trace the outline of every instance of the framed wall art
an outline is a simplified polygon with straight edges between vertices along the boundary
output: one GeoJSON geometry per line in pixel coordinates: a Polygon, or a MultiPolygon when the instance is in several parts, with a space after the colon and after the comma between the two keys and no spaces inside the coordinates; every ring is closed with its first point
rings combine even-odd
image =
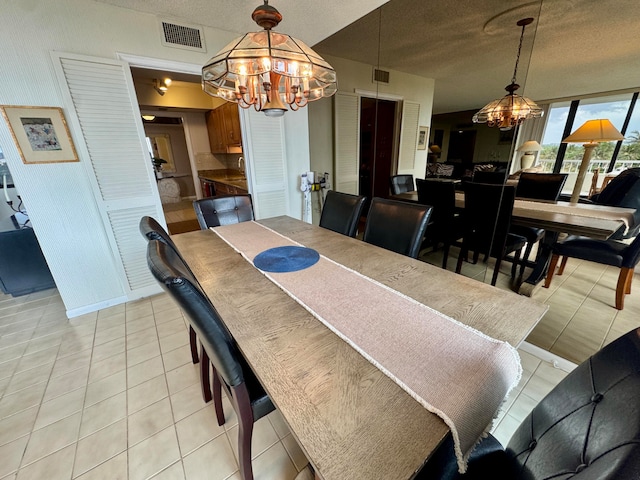
{"type": "Polygon", "coordinates": [[[62,109],[58,107],[16,106],[5,105],[0,107],[3,115],[10,129],[23,161],[25,164],[42,163],[77,162],[79,161],[62,109]]]}
{"type": "Polygon", "coordinates": [[[417,150],[426,150],[429,136],[428,133],[429,127],[425,126],[420,126],[418,132],[417,150]]]}

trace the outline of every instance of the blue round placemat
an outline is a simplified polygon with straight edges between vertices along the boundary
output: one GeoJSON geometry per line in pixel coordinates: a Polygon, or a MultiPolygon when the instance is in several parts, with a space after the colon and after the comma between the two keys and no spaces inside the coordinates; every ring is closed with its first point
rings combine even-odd
{"type": "Polygon", "coordinates": [[[283,246],[269,249],[262,252],[255,257],[253,262],[256,267],[262,271],[278,273],[293,272],[308,268],[318,262],[319,258],[318,252],[312,249],[298,246],[283,246]]]}

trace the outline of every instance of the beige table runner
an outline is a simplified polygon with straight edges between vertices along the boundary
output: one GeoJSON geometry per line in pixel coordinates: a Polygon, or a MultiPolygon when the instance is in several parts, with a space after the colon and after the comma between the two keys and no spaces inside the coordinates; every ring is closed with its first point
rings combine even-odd
{"type": "MultiPolygon", "coordinates": [[[[487,432],[504,398],[520,379],[521,369],[518,354],[509,344],[491,338],[359,273],[349,269],[321,255],[318,263],[304,270],[285,273],[263,273],[325,325],[393,380],[423,406],[443,419],[452,432],[460,471],[464,473],[468,456],[475,445],[487,432]]],[[[251,263],[257,254],[274,247],[299,244],[255,222],[245,222],[237,224],[213,228],[214,232],[251,263]]]]}
{"type": "Polygon", "coordinates": [[[631,213],[616,211],[617,207],[611,207],[583,204],[569,205],[571,204],[559,204],[521,200],[516,200],[515,206],[521,208],[570,215],[607,220],[622,221],[625,225],[625,233],[633,223],[633,214],[631,213]]]}

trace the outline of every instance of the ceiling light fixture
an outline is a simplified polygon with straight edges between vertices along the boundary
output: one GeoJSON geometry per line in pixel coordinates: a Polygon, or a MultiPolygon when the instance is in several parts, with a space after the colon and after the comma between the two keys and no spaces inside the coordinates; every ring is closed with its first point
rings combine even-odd
{"type": "Polygon", "coordinates": [[[144,120],[149,121],[153,121],[155,119],[155,115],[142,114],[141,116],[144,120]]]}
{"type": "Polygon", "coordinates": [[[155,78],[153,82],[154,88],[158,94],[162,96],[165,94],[172,82],[173,81],[169,78],[165,78],[161,80],[156,79],[155,78]]]}
{"type": "Polygon", "coordinates": [[[520,87],[516,82],[516,76],[524,35],[525,27],[533,22],[534,18],[526,18],[518,21],[517,25],[522,27],[520,39],[513,76],[510,84],[504,89],[509,93],[502,98],[492,101],[475,114],[472,119],[474,123],[486,123],[490,127],[498,126],[500,130],[509,130],[514,127],[521,124],[525,119],[540,117],[543,115],[543,110],[534,102],[528,98],[519,96],[514,92],[520,87]]]}
{"type": "Polygon", "coordinates": [[[265,30],[246,34],[234,40],[209,61],[202,69],[202,80],[203,90],[210,95],[220,97],[227,101],[237,103],[243,108],[254,107],[256,111],[262,111],[268,116],[282,116],[288,107],[294,111],[305,106],[308,102],[331,96],[337,91],[336,76],[335,70],[319,55],[304,43],[288,35],[271,31],[282,19],[282,15],[273,7],[268,5],[268,0],[264,0],[264,5],[258,6],[254,11],[251,18],[265,30]]]}

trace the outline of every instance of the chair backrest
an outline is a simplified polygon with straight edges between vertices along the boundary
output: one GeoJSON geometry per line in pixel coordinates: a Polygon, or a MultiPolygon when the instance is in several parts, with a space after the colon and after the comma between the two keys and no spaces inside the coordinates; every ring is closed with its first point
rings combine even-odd
{"type": "Polygon", "coordinates": [[[430,206],[373,197],[368,214],[363,237],[364,241],[378,246],[413,258],[417,258],[432,209],[430,206]]]}
{"type": "Polygon", "coordinates": [[[410,192],[415,190],[413,175],[409,174],[403,174],[390,177],[390,186],[392,195],[397,195],[401,193],[410,192]]]}
{"type": "Polygon", "coordinates": [[[223,225],[233,224],[253,220],[254,218],[251,196],[249,193],[244,195],[224,195],[205,198],[193,202],[194,207],[201,229],[223,225]]]}
{"type": "Polygon", "coordinates": [[[244,382],[244,377],[239,354],[233,338],[228,331],[215,308],[201,289],[197,281],[193,276],[189,268],[174,250],[164,243],[157,240],[151,240],[148,245],[147,254],[147,261],[149,269],[162,288],[167,291],[185,313],[215,368],[229,386],[236,386],[244,382]]]}
{"type": "Polygon", "coordinates": [[[523,172],[520,176],[516,190],[516,197],[542,200],[557,201],[563,188],[568,176],[567,174],[543,173],[523,172]]]}
{"type": "MultiPolygon", "coordinates": [[[[432,212],[430,217],[430,221],[438,232],[447,228],[454,217],[455,213],[455,184],[452,182],[443,182],[431,180],[416,179],[416,184],[418,196],[418,203],[432,206],[432,212]]],[[[433,227],[429,226],[430,232],[433,227]]]]}
{"type": "Polygon", "coordinates": [[[480,183],[501,185],[505,183],[506,177],[506,171],[492,171],[478,170],[473,173],[472,181],[475,183],[480,183]]]}
{"type": "Polygon", "coordinates": [[[518,428],[508,444],[507,453],[517,464],[520,470],[515,478],[530,480],[556,478],[572,478],[584,480],[606,480],[640,478],[640,408],[637,403],[640,396],[640,329],[636,329],[615,340],[581,364],[567,376],[540,402],[518,428]]]}
{"type": "Polygon", "coordinates": [[[365,203],[366,197],[343,193],[330,190],[327,193],[323,207],[319,225],[324,228],[352,237],[355,237],[358,225],[362,212],[365,203]]]}
{"type": "Polygon", "coordinates": [[[182,258],[175,244],[166,230],[153,218],[149,216],[143,216],[139,223],[139,229],[143,236],[148,240],[158,240],[168,245],[182,258]]]}
{"type": "Polygon", "coordinates": [[[602,205],[631,208],[637,209],[634,215],[634,225],[623,238],[628,238],[636,236],[640,230],[640,167],[638,168],[631,168],[622,172],[609,182],[605,188],[598,194],[590,198],[594,203],[602,205]]]}
{"type": "Polygon", "coordinates": [[[515,197],[515,187],[471,182],[464,187],[465,198],[463,234],[464,241],[470,249],[483,254],[490,254],[494,256],[501,253],[504,248],[511,221],[512,213],[515,197]]]}

